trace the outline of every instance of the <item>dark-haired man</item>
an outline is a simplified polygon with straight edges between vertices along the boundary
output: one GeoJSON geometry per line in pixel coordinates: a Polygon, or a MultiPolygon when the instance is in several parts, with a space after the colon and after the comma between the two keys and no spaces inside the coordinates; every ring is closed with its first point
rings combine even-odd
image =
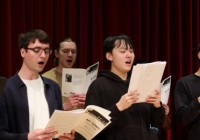
{"type": "MultiPolygon", "coordinates": [[[[50,115],[51,116],[55,109],[62,110],[62,102],[60,89],[57,83],[41,76],[39,74],[44,68],[52,51],[49,45],[50,40],[48,35],[42,30],[35,29],[19,35],[19,46],[21,57],[23,58],[23,62],[20,70],[15,75],[8,79],[8,80],[0,98],[0,139],[3,140],[50,140],[58,133],[54,130],[54,126],[47,128],[45,128],[49,120],[50,115]]],[[[66,139],[70,140],[74,138],[74,131],[70,134],[64,134],[58,138],[60,140],[66,139]]]]}
{"type": "MultiPolygon", "coordinates": [[[[175,102],[176,112],[176,116],[179,122],[184,125],[187,125],[187,127],[189,138],[191,140],[199,140],[200,138],[200,68],[197,72],[181,78],[177,81],[175,91],[175,102]]],[[[198,47],[198,59],[200,59],[200,44],[198,47]]]]}
{"type": "Polygon", "coordinates": [[[128,92],[128,88],[130,80],[128,74],[132,66],[135,56],[133,47],[133,43],[129,37],[125,35],[117,35],[115,36],[111,36],[105,39],[103,45],[105,56],[111,65],[111,69],[109,70],[100,71],[97,79],[93,81],[88,90],[86,96],[86,106],[91,105],[95,105],[107,109],[111,111],[112,122],[111,125],[106,128],[101,132],[93,139],[98,140],[150,140],[150,123],[157,127],[160,127],[163,123],[165,118],[164,109],[160,103],[160,95],[159,91],[155,89],[156,95],[147,95],[145,103],[136,103],[139,98],[139,91],[135,90],[128,92]]]}

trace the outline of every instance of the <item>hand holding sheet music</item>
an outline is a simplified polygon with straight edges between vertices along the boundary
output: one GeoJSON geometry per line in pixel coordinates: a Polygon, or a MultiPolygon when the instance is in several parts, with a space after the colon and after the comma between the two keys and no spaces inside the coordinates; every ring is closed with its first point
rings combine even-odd
{"type": "Polygon", "coordinates": [[[107,110],[97,106],[91,105],[89,105],[85,110],[81,109],[70,111],[63,111],[55,110],[48,123],[46,127],[50,127],[54,125],[55,129],[54,131],[58,131],[58,135],[57,133],[56,138],[59,136],[64,134],[65,133],[70,133],[72,129],[73,130],[74,130],[80,134],[87,139],[90,140],[100,132],[111,123],[110,119],[111,119],[110,115],[109,117],[110,111],[107,110]]]}
{"type": "Polygon", "coordinates": [[[159,91],[160,83],[166,64],[165,60],[164,62],[157,61],[159,62],[148,63],[146,64],[137,64],[137,65],[133,67],[131,78],[128,91],[138,90],[139,96],[139,100],[138,98],[137,102],[145,102],[145,98],[150,94],[155,94],[155,91],[153,90],[158,89],[159,91]]]}

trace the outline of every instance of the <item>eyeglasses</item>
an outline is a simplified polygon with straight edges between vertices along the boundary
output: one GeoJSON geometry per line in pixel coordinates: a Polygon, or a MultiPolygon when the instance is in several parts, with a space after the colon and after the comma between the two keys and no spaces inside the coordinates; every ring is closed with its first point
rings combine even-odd
{"type": "Polygon", "coordinates": [[[39,56],[41,55],[44,50],[45,55],[51,55],[52,51],[50,48],[47,48],[43,49],[39,47],[34,47],[36,48],[25,48],[31,50],[36,54],[39,56]]]}

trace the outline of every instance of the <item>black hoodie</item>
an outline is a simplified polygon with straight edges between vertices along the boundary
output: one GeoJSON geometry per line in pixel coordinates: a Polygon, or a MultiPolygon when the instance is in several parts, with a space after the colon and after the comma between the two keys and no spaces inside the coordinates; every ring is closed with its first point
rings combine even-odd
{"type": "Polygon", "coordinates": [[[101,71],[98,78],[91,84],[88,90],[86,97],[86,105],[96,105],[102,107],[111,111],[112,123],[94,138],[96,140],[146,140],[150,139],[150,123],[154,126],[159,127],[163,124],[165,118],[164,107],[155,108],[152,104],[144,103],[137,103],[133,105],[127,109],[121,112],[117,108],[116,104],[120,99],[123,95],[127,93],[129,84],[129,78],[125,81],[115,74],[109,71],[101,71]]]}

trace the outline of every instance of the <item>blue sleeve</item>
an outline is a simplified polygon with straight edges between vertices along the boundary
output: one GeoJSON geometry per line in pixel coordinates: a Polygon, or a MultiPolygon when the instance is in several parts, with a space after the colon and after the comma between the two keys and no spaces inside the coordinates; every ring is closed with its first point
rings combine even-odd
{"type": "Polygon", "coordinates": [[[0,97],[0,139],[3,140],[27,140],[28,138],[28,133],[18,134],[10,133],[10,131],[9,133],[10,129],[9,125],[10,125],[8,119],[8,113],[7,109],[6,100],[4,95],[5,95],[4,91],[3,91],[0,97]]]}

